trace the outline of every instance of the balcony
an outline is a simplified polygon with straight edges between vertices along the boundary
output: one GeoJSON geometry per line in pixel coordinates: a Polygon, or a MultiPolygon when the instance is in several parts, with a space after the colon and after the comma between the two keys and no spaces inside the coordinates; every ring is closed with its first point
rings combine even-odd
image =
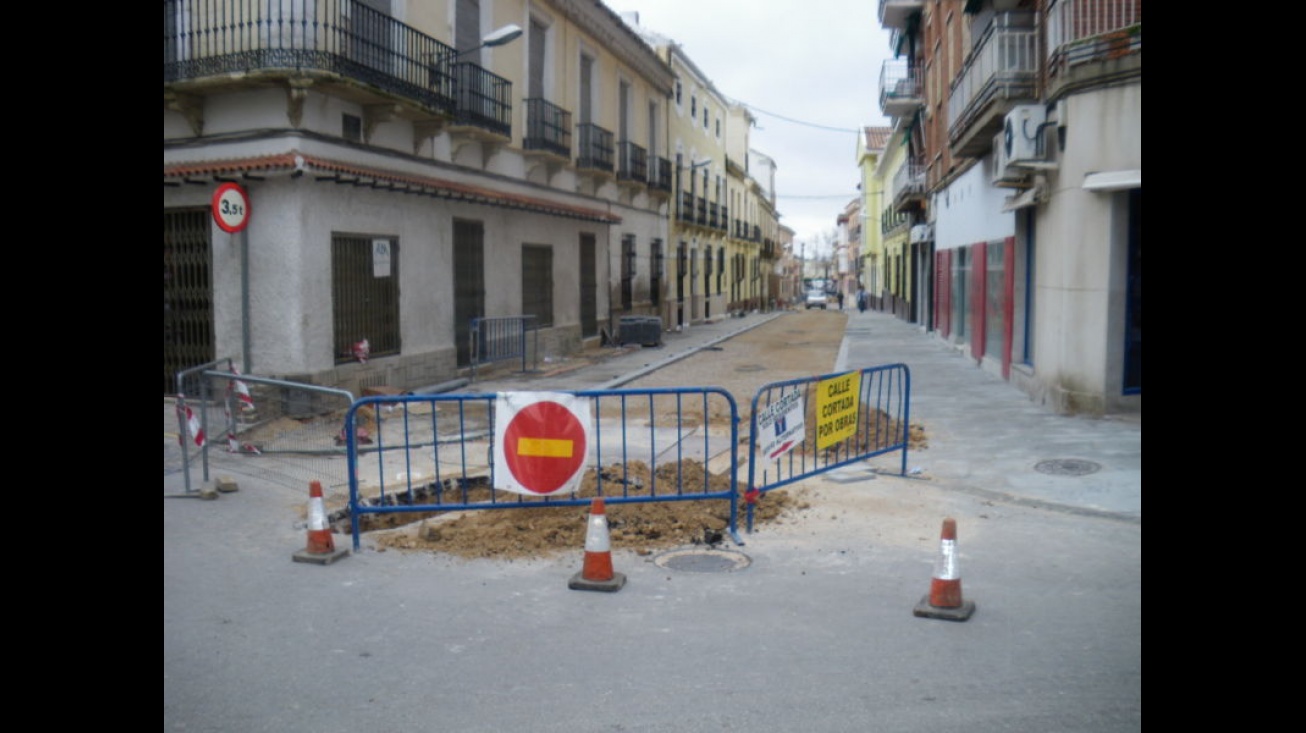
{"type": "Polygon", "coordinates": [[[903,164],[895,173],[891,183],[892,207],[900,211],[912,208],[925,201],[927,192],[926,181],[926,170],[924,164],[917,162],[910,161],[903,164]]]}
{"type": "Polygon", "coordinates": [[[456,107],[454,125],[464,128],[469,128],[474,136],[489,139],[511,139],[511,82],[475,64],[468,62],[458,62],[454,66],[456,107]]]}
{"type": "Polygon", "coordinates": [[[533,151],[567,160],[571,158],[571,116],[569,112],[541,98],[524,99],[526,108],[527,128],[523,141],[524,150],[533,151]]]}
{"type": "Polygon", "coordinates": [[[682,222],[687,223],[694,223],[694,198],[693,193],[682,191],[679,198],[679,204],[677,212],[677,219],[682,222]]]}
{"type": "Polygon", "coordinates": [[[611,174],[614,169],[614,134],[590,122],[577,125],[578,148],[577,153],[577,168],[581,170],[594,171],[611,174]]]}
{"type": "Polygon", "coordinates": [[[914,14],[919,14],[922,10],[924,4],[923,0],[879,0],[878,17],[880,25],[887,29],[898,29],[905,28],[909,18],[914,14]]]}
{"type": "Polygon", "coordinates": [[[672,189],[672,164],[669,159],[662,157],[654,157],[649,170],[649,187],[651,191],[665,195],[669,194],[672,189]]]}
{"type": "Polygon", "coordinates": [[[887,237],[907,230],[912,220],[910,215],[895,208],[891,207],[884,209],[881,213],[881,235],[887,237]]]}
{"type": "Polygon", "coordinates": [[[457,92],[452,61],[456,54],[451,47],[355,0],[164,0],[164,100],[187,115],[198,136],[203,127],[201,94],[280,83],[291,91],[289,117],[297,126],[308,84],[333,91],[365,105],[400,102],[406,116],[416,121],[444,121],[455,115],[457,92]]]}
{"type": "Polygon", "coordinates": [[[1060,0],[1047,14],[1047,49],[1048,99],[1058,99],[1066,90],[1106,84],[1141,75],[1141,0],[1060,0]]]}
{"type": "Polygon", "coordinates": [[[618,144],[617,180],[642,186],[647,185],[648,177],[647,152],[643,147],[628,141],[623,141],[618,144]]]}
{"type": "Polygon", "coordinates": [[[1005,114],[1017,104],[1036,101],[1038,93],[1038,40],[1033,14],[1024,10],[994,14],[987,27],[977,34],[975,44],[960,73],[953,83],[948,105],[950,146],[955,157],[982,157],[990,150],[993,136],[1001,129],[1005,114]]]}
{"type": "Polygon", "coordinates": [[[920,109],[924,106],[920,69],[913,67],[905,60],[886,60],[882,66],[879,85],[880,91],[880,107],[883,114],[893,117],[906,117],[920,109]]]}

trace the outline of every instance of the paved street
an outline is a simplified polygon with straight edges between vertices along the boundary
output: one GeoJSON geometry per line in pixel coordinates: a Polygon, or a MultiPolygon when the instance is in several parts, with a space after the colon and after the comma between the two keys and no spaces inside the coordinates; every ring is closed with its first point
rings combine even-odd
{"type": "MultiPolygon", "coordinates": [[[[567,581],[581,566],[582,547],[572,556],[513,562],[473,561],[364,548],[328,566],[292,562],[305,543],[304,494],[225,462],[241,489],[211,502],[189,497],[166,440],[170,413],[165,404],[164,729],[168,731],[568,731],[921,731],[1110,733],[1141,730],[1141,419],[1057,417],[916,327],[880,313],[850,313],[838,369],[902,362],[912,373],[912,422],[927,423],[937,440],[909,457],[910,475],[901,477],[859,468],[843,469],[805,481],[813,494],[839,499],[837,515],[814,507],[805,517],[745,536],[746,567],[730,572],[695,572],[665,567],[657,558],[614,552],[614,565],[629,581],[615,594],[570,590],[567,581]],[[965,623],[915,617],[911,610],[929,590],[943,517],[956,517],[962,588],[977,612],[965,623]]],[[[557,377],[556,389],[616,387],[629,376],[696,351],[781,314],[754,314],[668,335],[661,349],[636,350],[557,377]]]]}

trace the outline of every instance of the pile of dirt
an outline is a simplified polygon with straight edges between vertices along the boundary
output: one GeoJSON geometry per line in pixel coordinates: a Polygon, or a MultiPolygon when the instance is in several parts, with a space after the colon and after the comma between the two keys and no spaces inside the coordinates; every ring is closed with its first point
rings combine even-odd
{"type": "MultiPolygon", "coordinates": [[[[590,503],[558,507],[521,507],[522,496],[482,486],[467,488],[460,501],[500,503],[508,507],[426,514],[404,513],[365,515],[369,520],[368,536],[378,549],[442,553],[463,558],[517,559],[548,556],[561,552],[575,552],[584,545],[590,503]]],[[[687,387],[718,387],[729,392],[740,407],[742,424],[748,425],[747,409],[754,394],[765,384],[832,373],[841,344],[847,315],[841,311],[793,311],[698,354],[672,363],[626,386],[633,388],[687,387]]],[[[681,546],[721,542],[729,521],[729,499],[693,497],[698,493],[730,496],[732,480],[728,476],[709,473],[697,460],[660,466],[656,473],[640,460],[603,468],[603,491],[612,547],[648,554],[681,546]],[[652,494],[690,497],[665,501],[640,501],[652,494]]],[[[797,485],[761,494],[753,506],[753,526],[785,521],[812,507],[809,491],[797,485]]],[[[863,423],[855,439],[861,449],[897,441],[903,428],[884,414],[863,423]]],[[[598,474],[590,468],[574,496],[581,499],[597,496],[598,474]]],[[[678,419],[712,425],[729,424],[729,414],[681,414],[678,419]]],[[[923,426],[909,425],[907,438],[912,452],[929,447],[923,426]]],[[[736,481],[739,525],[742,532],[747,498],[736,481]]],[[[815,415],[808,415],[808,425],[815,425],[815,415]]],[[[815,445],[815,437],[809,434],[807,445],[815,445]]]]}
{"type": "MultiPolygon", "coordinates": [[[[440,552],[464,558],[508,559],[547,556],[584,547],[590,504],[571,506],[519,507],[516,495],[484,489],[469,498],[508,504],[508,508],[445,512],[423,516],[402,513],[364,516],[377,517],[399,528],[370,534],[378,549],[440,552]]],[[[728,498],[694,498],[696,494],[730,494],[729,478],[712,474],[705,483],[703,466],[690,460],[681,466],[682,476],[675,477],[676,464],[665,464],[653,473],[644,462],[632,462],[625,467],[606,470],[605,475],[620,476],[626,488],[613,493],[608,478],[605,507],[612,549],[630,549],[644,556],[668,548],[697,544],[714,545],[727,539],[730,515],[728,498]],[[686,498],[663,501],[647,501],[648,497],[667,494],[686,498]],[[682,491],[667,490],[679,478],[682,491]]],[[[775,521],[792,509],[807,508],[785,488],[762,495],[753,506],[754,525],[775,521]]],[[[597,497],[595,470],[588,469],[575,496],[582,499],[597,497]]],[[[741,525],[747,496],[737,487],[736,497],[741,525]]]]}

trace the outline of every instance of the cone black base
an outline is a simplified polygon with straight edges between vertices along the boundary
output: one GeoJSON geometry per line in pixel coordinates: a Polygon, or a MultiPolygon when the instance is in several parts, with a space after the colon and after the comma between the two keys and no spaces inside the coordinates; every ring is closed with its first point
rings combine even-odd
{"type": "Polygon", "coordinates": [[[610,580],[591,580],[584,578],[584,571],[579,571],[569,580],[568,588],[578,590],[590,590],[614,592],[623,587],[626,581],[626,577],[623,573],[615,572],[610,580]]]}
{"type": "Polygon", "coordinates": [[[323,565],[327,565],[342,557],[348,556],[351,552],[345,548],[336,548],[328,552],[322,553],[311,552],[306,549],[295,552],[291,558],[296,562],[311,563],[323,565]]]}
{"type": "Polygon", "coordinates": [[[973,601],[963,601],[961,605],[954,608],[934,606],[930,604],[930,596],[926,594],[913,610],[913,616],[958,621],[965,621],[972,615],[976,607],[973,601]]]}

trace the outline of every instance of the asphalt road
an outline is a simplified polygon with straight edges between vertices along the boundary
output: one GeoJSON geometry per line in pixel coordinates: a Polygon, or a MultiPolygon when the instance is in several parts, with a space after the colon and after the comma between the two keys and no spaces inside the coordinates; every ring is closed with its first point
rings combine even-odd
{"type": "Polygon", "coordinates": [[[305,546],[304,495],[253,475],[237,474],[240,490],[211,501],[180,497],[181,476],[164,468],[164,731],[418,731],[919,731],[1112,733],[1141,730],[1141,424],[1055,419],[1012,391],[891,317],[862,313],[850,319],[847,363],[860,363],[859,348],[890,351],[913,366],[915,414],[968,446],[913,456],[923,472],[904,477],[848,468],[809,479],[811,492],[840,500],[838,513],[815,507],[805,516],[746,536],[741,570],[702,572],[663,566],[664,558],[614,552],[614,567],[629,579],[617,593],[570,590],[567,580],[581,568],[583,554],[522,562],[460,561],[441,556],[362,550],[325,566],[291,560],[305,546]],[[912,609],[928,593],[944,516],[958,519],[958,563],[965,597],[977,610],[964,622],[915,617],[912,609]],[[1091,476],[1048,476],[1032,469],[1038,459],[1075,458],[1102,466],[1091,476]]]}

